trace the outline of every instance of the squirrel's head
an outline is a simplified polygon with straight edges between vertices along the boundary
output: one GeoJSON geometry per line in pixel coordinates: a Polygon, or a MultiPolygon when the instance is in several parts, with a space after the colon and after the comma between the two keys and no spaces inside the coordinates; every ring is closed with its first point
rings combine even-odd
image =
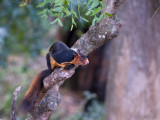
{"type": "Polygon", "coordinates": [[[74,54],[74,63],[77,65],[85,65],[89,64],[89,60],[88,60],[87,56],[86,56],[79,52],[81,51],[79,49],[77,53],[76,51],[74,54]]]}

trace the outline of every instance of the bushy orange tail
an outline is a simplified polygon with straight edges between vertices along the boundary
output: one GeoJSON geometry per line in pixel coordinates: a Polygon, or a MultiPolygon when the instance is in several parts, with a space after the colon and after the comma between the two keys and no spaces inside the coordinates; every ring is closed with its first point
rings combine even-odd
{"type": "Polygon", "coordinates": [[[25,112],[30,112],[32,110],[33,106],[34,105],[37,98],[40,92],[43,88],[43,79],[48,76],[52,73],[52,70],[50,69],[46,69],[48,70],[44,70],[37,74],[33,80],[30,86],[23,99],[22,100],[21,104],[20,105],[20,109],[25,112]]]}

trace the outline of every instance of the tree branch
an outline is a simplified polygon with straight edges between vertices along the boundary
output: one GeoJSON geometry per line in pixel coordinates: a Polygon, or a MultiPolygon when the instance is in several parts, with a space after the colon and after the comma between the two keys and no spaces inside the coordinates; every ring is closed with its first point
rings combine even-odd
{"type": "MultiPolygon", "coordinates": [[[[58,90],[59,90],[59,87],[63,84],[64,80],[68,79],[69,78],[74,74],[75,70],[76,67],[72,69],[70,70],[65,70],[62,68],[56,68],[48,77],[44,79],[43,84],[44,82],[44,88],[43,92],[45,97],[38,103],[36,103],[33,109],[27,119],[30,120],[48,120],[53,111],[57,108],[61,100],[61,96],[58,90]]],[[[104,18],[101,22],[96,24],[95,26],[91,26],[87,33],[83,34],[81,38],[73,45],[72,49],[76,50],[78,49],[85,55],[87,55],[97,48],[99,47],[109,40],[111,40],[116,37],[117,37],[121,23],[120,19],[115,15],[112,17],[104,18]]],[[[104,10],[102,10],[111,14],[115,14],[116,9],[125,1],[123,0],[106,0],[105,3],[107,7],[104,10]]]]}
{"type": "Polygon", "coordinates": [[[13,97],[11,105],[11,110],[10,117],[11,115],[11,120],[16,120],[16,114],[15,116],[16,107],[17,97],[19,92],[21,91],[22,87],[20,86],[16,88],[13,94],[13,97]]]}

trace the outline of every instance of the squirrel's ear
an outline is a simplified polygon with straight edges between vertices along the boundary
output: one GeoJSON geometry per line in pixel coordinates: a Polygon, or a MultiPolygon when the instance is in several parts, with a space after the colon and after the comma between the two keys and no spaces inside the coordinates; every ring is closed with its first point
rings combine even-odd
{"type": "Polygon", "coordinates": [[[77,53],[80,53],[80,49],[77,49],[77,53]]]}

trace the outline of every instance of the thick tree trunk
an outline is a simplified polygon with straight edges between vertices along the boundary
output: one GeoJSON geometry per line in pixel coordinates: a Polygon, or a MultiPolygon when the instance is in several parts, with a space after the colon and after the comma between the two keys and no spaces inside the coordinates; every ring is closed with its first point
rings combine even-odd
{"type": "Polygon", "coordinates": [[[160,120],[160,11],[156,14],[150,23],[150,19],[154,12],[159,6],[158,4],[158,0],[146,1],[148,0],[134,0],[132,1],[126,1],[123,5],[119,11],[120,16],[122,16],[124,23],[122,30],[117,39],[113,43],[111,47],[111,54],[109,62],[110,66],[109,67],[107,87],[106,102],[106,120],[160,120]]]}

